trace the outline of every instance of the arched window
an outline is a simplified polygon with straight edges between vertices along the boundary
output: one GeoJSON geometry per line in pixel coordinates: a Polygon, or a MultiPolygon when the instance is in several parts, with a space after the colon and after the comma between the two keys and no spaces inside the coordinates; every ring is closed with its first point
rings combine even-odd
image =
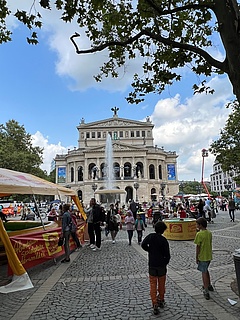
{"type": "Polygon", "coordinates": [[[81,166],[79,167],[78,168],[78,172],[77,170],[78,177],[78,181],[83,181],[83,167],[81,166]]]}
{"type": "Polygon", "coordinates": [[[157,201],[157,195],[156,190],[157,189],[153,188],[151,190],[151,200],[153,201],[157,201]]]}
{"type": "Polygon", "coordinates": [[[101,178],[104,178],[106,176],[105,163],[102,163],[100,166],[100,172],[101,178]]]}
{"type": "Polygon", "coordinates": [[[93,178],[94,180],[96,177],[97,171],[93,169],[97,168],[96,167],[96,164],[94,163],[90,163],[88,167],[88,169],[89,179],[93,178]]]}
{"type": "Polygon", "coordinates": [[[119,178],[120,176],[120,167],[119,163],[115,162],[113,165],[113,169],[115,178],[119,178]]]}
{"type": "Polygon", "coordinates": [[[158,168],[159,174],[159,179],[162,180],[162,167],[160,164],[158,168]]]}
{"type": "Polygon", "coordinates": [[[128,203],[133,200],[133,188],[129,186],[125,188],[126,194],[126,203],[128,203]]]}
{"type": "Polygon", "coordinates": [[[70,172],[70,181],[73,182],[74,182],[74,169],[75,168],[71,167],[70,172]]]}
{"type": "Polygon", "coordinates": [[[149,179],[155,179],[155,168],[153,164],[152,163],[149,167],[149,179]]]}
{"type": "Polygon", "coordinates": [[[127,161],[124,165],[124,178],[128,178],[127,179],[131,178],[132,174],[131,176],[132,167],[130,163],[128,162],[127,161]]]}
{"type": "Polygon", "coordinates": [[[144,176],[143,167],[143,163],[141,162],[137,162],[136,165],[136,174],[137,178],[143,178],[144,176]]]}

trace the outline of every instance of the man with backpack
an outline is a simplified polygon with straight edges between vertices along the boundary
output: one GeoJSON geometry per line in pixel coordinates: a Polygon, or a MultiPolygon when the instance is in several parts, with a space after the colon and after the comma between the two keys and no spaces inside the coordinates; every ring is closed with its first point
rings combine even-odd
{"type": "Polygon", "coordinates": [[[105,220],[105,212],[103,208],[99,205],[96,203],[96,199],[95,198],[91,198],[90,202],[90,206],[89,208],[86,212],[87,215],[88,231],[90,242],[90,248],[94,251],[101,250],[101,225],[105,220]]]}

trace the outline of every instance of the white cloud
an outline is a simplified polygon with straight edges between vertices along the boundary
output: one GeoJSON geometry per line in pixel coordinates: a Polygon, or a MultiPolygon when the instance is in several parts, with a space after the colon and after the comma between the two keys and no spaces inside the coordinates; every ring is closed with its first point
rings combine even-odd
{"type": "MultiPolygon", "coordinates": [[[[214,95],[200,94],[187,99],[184,103],[179,102],[181,97],[179,94],[172,98],[159,100],[155,107],[153,114],[151,116],[151,121],[155,124],[154,133],[155,143],[159,146],[164,146],[165,150],[174,151],[179,155],[178,162],[178,175],[180,180],[194,180],[192,179],[201,180],[201,174],[202,156],[201,151],[203,148],[208,149],[212,141],[219,136],[220,129],[224,127],[227,118],[231,110],[225,108],[225,104],[232,98],[231,86],[227,78],[222,78],[214,77],[208,84],[215,89],[214,95]]],[[[205,163],[204,178],[209,178],[214,160],[214,156],[209,154],[209,157],[205,159],[205,163]]]]}
{"type": "Polygon", "coordinates": [[[72,149],[74,147],[69,147],[67,148],[62,146],[60,141],[58,144],[53,144],[49,143],[48,137],[44,137],[38,130],[33,136],[32,134],[32,143],[34,147],[37,146],[44,148],[43,155],[43,163],[41,167],[42,170],[46,170],[49,174],[50,172],[52,160],[55,158],[56,154],[66,154],[68,149],[72,149]]]}

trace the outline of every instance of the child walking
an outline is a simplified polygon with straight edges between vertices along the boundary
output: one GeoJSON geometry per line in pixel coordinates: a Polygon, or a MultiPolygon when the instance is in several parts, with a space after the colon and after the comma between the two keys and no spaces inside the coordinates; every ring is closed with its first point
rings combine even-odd
{"type": "Polygon", "coordinates": [[[208,268],[212,259],[212,233],[208,230],[207,229],[207,221],[203,217],[199,217],[196,221],[198,231],[195,237],[194,243],[196,244],[196,261],[198,265],[197,269],[202,272],[203,289],[203,293],[206,300],[210,299],[209,291],[213,291],[214,290],[211,284],[209,270],[208,272],[208,268]]]}
{"type": "Polygon", "coordinates": [[[128,210],[127,215],[125,218],[125,222],[126,228],[128,235],[129,245],[131,245],[131,243],[133,235],[135,221],[132,213],[131,210],[128,210]]]}
{"type": "Polygon", "coordinates": [[[166,223],[160,221],[155,224],[155,233],[151,233],[143,239],[142,246],[143,250],[148,251],[149,278],[150,284],[150,295],[152,302],[153,307],[153,311],[155,315],[159,314],[159,308],[157,307],[164,308],[165,302],[164,298],[165,292],[165,288],[167,269],[167,265],[170,260],[170,253],[169,244],[166,238],[162,235],[167,228],[166,223]]]}
{"type": "Polygon", "coordinates": [[[135,229],[137,232],[138,240],[138,244],[140,245],[142,241],[143,232],[145,229],[144,223],[142,219],[140,214],[137,214],[137,217],[135,221],[135,229]]]}

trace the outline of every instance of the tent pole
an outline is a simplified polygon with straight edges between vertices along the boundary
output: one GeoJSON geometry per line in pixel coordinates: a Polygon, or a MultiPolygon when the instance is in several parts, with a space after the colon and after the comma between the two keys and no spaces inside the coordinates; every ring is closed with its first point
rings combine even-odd
{"type": "Polygon", "coordinates": [[[44,223],[40,214],[39,208],[36,201],[35,195],[33,193],[33,198],[36,210],[37,210],[37,214],[39,217],[44,230],[46,230],[45,227],[44,223]]]}

